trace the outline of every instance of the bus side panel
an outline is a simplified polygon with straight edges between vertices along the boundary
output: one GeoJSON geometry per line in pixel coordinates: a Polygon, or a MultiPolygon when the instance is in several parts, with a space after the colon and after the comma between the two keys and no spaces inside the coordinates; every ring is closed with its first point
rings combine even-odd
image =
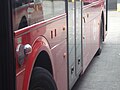
{"type": "Polygon", "coordinates": [[[22,69],[21,72],[17,73],[16,78],[16,89],[18,90],[22,90],[24,79],[25,71],[24,73],[25,69],[22,69]]]}
{"type": "Polygon", "coordinates": [[[28,90],[29,84],[31,73],[33,69],[34,64],[37,57],[41,51],[45,51],[49,54],[51,61],[53,69],[53,73],[54,73],[54,69],[52,56],[50,52],[50,48],[47,41],[44,37],[40,36],[37,37],[34,35],[33,37],[32,34],[33,34],[37,31],[33,31],[33,32],[28,33],[21,36],[18,35],[18,38],[16,35],[18,34],[21,32],[14,33],[16,34],[15,36],[17,37],[15,37],[16,45],[16,49],[17,51],[17,47],[20,45],[24,45],[28,43],[32,46],[32,53],[28,55],[25,56],[23,60],[23,63],[20,65],[18,61],[19,61],[18,53],[16,51],[16,59],[17,57],[16,64],[16,68],[17,66],[16,71],[17,80],[16,78],[17,82],[17,90],[28,90]],[[34,39],[35,39],[33,42],[31,41],[34,39]],[[21,43],[20,41],[21,38],[21,43]],[[29,37],[29,41],[28,39],[29,37]],[[35,38],[36,37],[36,40],[35,38]]]}
{"type": "Polygon", "coordinates": [[[67,38],[66,33],[66,22],[65,5],[65,1],[63,0],[53,0],[44,1],[38,0],[30,0],[24,1],[18,0],[14,0],[14,7],[15,5],[13,12],[14,10],[13,17],[14,23],[13,27],[15,31],[15,39],[16,59],[16,66],[17,86],[17,90],[28,90],[31,73],[33,69],[34,64],[38,55],[39,55],[40,51],[45,50],[43,51],[47,52],[50,57],[52,65],[53,71],[53,76],[59,90],[67,90],[67,61],[66,54],[67,52],[66,47],[67,49],[66,42],[67,41],[66,38],[67,38]],[[33,49],[31,54],[27,54],[24,52],[24,48],[28,43],[32,48],[33,49]]]}
{"type": "Polygon", "coordinates": [[[26,65],[24,78],[23,89],[21,90],[29,90],[28,87],[29,89],[29,84],[32,72],[33,68],[34,68],[34,64],[36,60],[36,59],[40,52],[45,51],[47,52],[51,60],[53,71],[53,75],[54,73],[54,61],[53,61],[51,52],[47,42],[43,37],[40,37],[34,44],[33,48],[33,52],[28,56],[28,60],[30,61],[26,62],[25,66],[26,65]],[[44,44],[41,44],[42,43],[44,44]]]}
{"type": "Polygon", "coordinates": [[[50,32],[47,32],[43,35],[47,38],[47,39],[49,42],[51,48],[51,52],[53,57],[55,69],[55,76],[54,74],[56,82],[56,83],[59,90],[67,90],[67,54],[66,56],[67,52],[67,48],[66,50],[67,46],[65,45],[67,45],[66,40],[67,42],[66,37],[66,30],[67,32],[66,23],[66,15],[62,15],[64,16],[61,19],[57,18],[56,17],[56,21],[46,26],[46,31],[50,31],[50,32]],[[52,33],[50,33],[53,32],[53,34],[52,38],[51,35],[52,33]]]}
{"type": "Polygon", "coordinates": [[[83,28],[84,26],[83,30],[84,28],[83,33],[83,73],[88,65],[90,58],[89,59],[90,55],[90,42],[91,44],[90,39],[90,27],[91,29],[90,24],[91,23],[84,23],[84,24],[83,28]],[[89,26],[89,27],[85,27],[88,26],[89,26]]]}
{"type": "Polygon", "coordinates": [[[35,59],[36,59],[38,54],[39,54],[41,49],[45,51],[50,55],[51,59],[53,70],[53,75],[55,79],[57,86],[60,90],[67,90],[67,58],[66,54],[67,52],[66,47],[67,49],[66,42],[66,15],[62,15],[62,16],[59,17],[59,16],[52,19],[48,21],[42,22],[44,23],[39,23],[29,27],[15,32],[16,49],[19,45],[23,45],[30,44],[32,47],[34,52],[32,54],[25,56],[24,61],[24,62],[21,67],[20,65],[19,67],[18,60],[16,61],[17,67],[17,74],[19,73],[18,77],[17,78],[17,89],[20,90],[20,88],[23,88],[23,90],[27,90],[28,89],[30,77],[32,69],[34,65],[35,59]],[[50,48],[52,50],[48,50],[41,48],[43,46],[46,45],[46,47],[50,48]],[[44,37],[46,39],[39,39],[40,36],[44,37]],[[48,44],[47,46],[45,42],[45,41],[49,43],[48,44]],[[34,47],[34,44],[38,46],[36,47],[34,47]],[[24,74],[21,74],[25,72],[25,76],[24,74]],[[23,82],[23,86],[21,85],[23,82]],[[18,84],[21,83],[20,85],[18,84]],[[50,53],[52,54],[49,54],[50,53]],[[26,78],[27,77],[29,78],[26,78]]]}
{"type": "Polygon", "coordinates": [[[95,54],[99,48],[99,41],[100,37],[99,39],[100,31],[100,24],[101,20],[102,8],[103,6],[101,5],[103,2],[99,0],[97,1],[93,1],[93,2],[86,5],[84,5],[83,10],[83,16],[85,19],[84,23],[83,24],[83,38],[84,36],[83,41],[83,73],[91,61],[95,54]]]}
{"type": "Polygon", "coordinates": [[[55,77],[56,81],[57,87],[59,90],[67,90],[67,64],[66,49],[66,40],[64,41],[55,48],[51,50],[53,55],[55,68],[55,75],[56,79],[55,77]]]}

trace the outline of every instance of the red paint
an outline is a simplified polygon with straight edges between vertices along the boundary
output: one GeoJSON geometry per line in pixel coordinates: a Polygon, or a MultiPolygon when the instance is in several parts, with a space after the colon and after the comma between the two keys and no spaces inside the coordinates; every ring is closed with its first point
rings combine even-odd
{"type": "MultiPolygon", "coordinates": [[[[83,72],[85,71],[91,61],[98,49],[100,44],[99,41],[100,37],[99,39],[100,31],[100,25],[102,13],[102,11],[104,15],[105,14],[104,9],[104,0],[96,0],[98,1],[94,0],[85,0],[85,2],[88,2],[92,4],[85,5],[83,8],[83,17],[84,17],[86,21],[83,25],[84,25],[83,34],[84,36],[85,34],[85,39],[83,39],[83,72]],[[87,14],[89,14],[89,17],[87,17],[87,14]]],[[[106,30],[104,30],[104,33],[106,33],[106,30]]]]}
{"type": "Polygon", "coordinates": [[[66,53],[66,45],[65,47],[66,39],[65,41],[66,35],[66,30],[63,31],[63,27],[67,26],[66,25],[66,21],[65,17],[66,15],[65,14],[58,16],[49,20],[36,24],[26,28],[15,31],[15,46],[17,47],[18,44],[24,44],[22,45],[29,44],[31,45],[33,49],[32,53],[26,56],[24,60],[26,61],[24,63],[21,67],[16,60],[17,69],[16,70],[17,74],[20,73],[17,76],[17,90],[21,90],[22,87],[22,90],[28,90],[29,84],[30,79],[32,70],[36,59],[40,52],[42,51],[46,51],[50,57],[51,59],[53,69],[54,77],[56,81],[58,87],[61,87],[62,84],[62,88],[67,88],[67,71],[66,73],[67,67],[67,58],[63,58],[64,53],[66,53]],[[58,33],[60,34],[55,37],[54,36],[51,40],[51,36],[50,34],[52,29],[54,31],[56,28],[56,33],[58,33]],[[62,82],[64,81],[62,81],[57,77],[65,78],[62,80],[66,80],[63,82],[65,83],[63,87],[62,82]],[[58,63],[61,63],[60,66],[58,64],[56,67],[55,63],[59,62],[57,61],[61,61],[58,63]],[[18,43],[18,39],[21,38],[21,43],[18,43]],[[60,73],[64,73],[64,76],[60,76],[59,72],[60,73]],[[62,51],[58,52],[59,50],[60,47],[62,51]],[[57,58],[58,56],[61,57],[60,59],[57,58]],[[63,68],[61,68],[61,65],[63,65],[63,68]],[[22,72],[21,72],[24,68],[25,70],[22,72]],[[41,28],[38,27],[42,26],[41,27],[41,28]],[[56,54],[59,53],[58,55],[56,54]],[[20,85],[18,84],[21,83],[20,85]],[[62,43],[62,47],[61,45],[62,43]],[[62,58],[63,60],[61,60],[62,58]],[[47,24],[48,23],[50,24],[47,24]],[[54,55],[55,54],[57,55],[54,55]]]}
{"type": "MultiPolygon", "coordinates": [[[[39,22],[40,23],[33,24],[31,25],[30,21],[29,24],[31,26],[15,31],[15,49],[16,49],[19,44],[26,45],[24,44],[29,44],[32,46],[32,50],[33,49],[31,54],[25,56],[23,65],[21,67],[18,63],[18,57],[16,53],[16,68],[17,90],[28,90],[29,86],[29,84],[33,67],[37,57],[41,51],[46,51],[50,57],[51,63],[52,63],[53,73],[54,78],[56,83],[59,90],[66,90],[68,89],[67,84],[68,86],[67,67],[67,56],[65,55],[67,52],[67,44],[66,39],[67,35],[66,14],[62,14],[53,18],[39,22]]],[[[92,59],[99,47],[99,40],[100,26],[101,14],[103,10],[104,12],[103,4],[103,0],[99,0],[93,3],[83,7],[83,16],[85,19],[84,28],[84,32],[81,34],[86,36],[82,39],[83,43],[83,68],[82,66],[83,72],[84,72],[88,65],[91,61],[92,59]],[[85,16],[88,14],[90,16],[85,16]]],[[[19,13],[25,13],[26,16],[27,14],[27,12],[26,11],[28,7],[25,7],[20,10],[17,10],[16,13],[18,16],[13,19],[17,22],[20,22],[19,13]]],[[[44,13],[42,12],[42,8],[41,6],[39,14],[40,13],[44,13]]],[[[96,0],[94,0],[89,0],[89,2],[92,2],[96,0]]],[[[16,25],[15,30],[18,28],[18,25],[16,25]]],[[[30,3],[29,6],[29,7],[33,7],[33,5],[30,6],[30,3]]],[[[88,0],[85,0],[85,2],[88,2],[88,0]]],[[[44,18],[42,15],[41,18],[44,18]]],[[[105,34],[106,36],[106,32],[105,30],[105,34]]],[[[31,20],[30,20],[31,22],[33,21],[31,20]]]]}

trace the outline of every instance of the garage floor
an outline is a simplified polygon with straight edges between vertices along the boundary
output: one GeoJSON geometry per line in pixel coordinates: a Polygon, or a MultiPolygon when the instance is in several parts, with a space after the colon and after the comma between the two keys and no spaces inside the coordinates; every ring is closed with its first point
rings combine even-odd
{"type": "Polygon", "coordinates": [[[120,90],[120,12],[113,11],[109,11],[109,19],[108,30],[108,34],[104,43],[103,49],[101,55],[94,58],[88,67],[86,71],[79,79],[75,85],[72,90],[120,90]]]}

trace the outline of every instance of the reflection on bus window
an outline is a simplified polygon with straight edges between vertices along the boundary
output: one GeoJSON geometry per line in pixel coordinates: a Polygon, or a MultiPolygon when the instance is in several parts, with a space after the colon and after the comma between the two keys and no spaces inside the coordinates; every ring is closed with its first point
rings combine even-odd
{"type": "Polygon", "coordinates": [[[22,6],[22,0],[15,0],[15,8],[22,6]]]}
{"type": "Polygon", "coordinates": [[[21,29],[28,26],[39,22],[44,20],[49,19],[58,15],[66,13],[65,12],[65,1],[63,0],[15,0],[14,3],[15,1],[14,5],[15,9],[14,7],[14,16],[13,14],[14,18],[13,16],[14,26],[13,25],[14,29],[15,30],[21,29]]]}
{"type": "Polygon", "coordinates": [[[44,19],[48,19],[55,16],[65,13],[65,1],[63,0],[44,0],[43,3],[43,9],[44,19]]]}
{"type": "Polygon", "coordinates": [[[54,15],[59,15],[65,13],[65,1],[63,0],[54,0],[54,15]]]}
{"type": "Polygon", "coordinates": [[[13,14],[14,18],[13,16],[14,25],[13,26],[14,30],[22,29],[23,28],[29,26],[27,25],[31,25],[38,22],[43,20],[43,16],[42,5],[41,0],[15,0],[14,3],[14,7],[15,7],[13,11],[14,11],[14,16],[13,14]]]}
{"type": "Polygon", "coordinates": [[[91,2],[99,1],[97,0],[83,0],[83,4],[86,5],[93,3],[91,2]]]}

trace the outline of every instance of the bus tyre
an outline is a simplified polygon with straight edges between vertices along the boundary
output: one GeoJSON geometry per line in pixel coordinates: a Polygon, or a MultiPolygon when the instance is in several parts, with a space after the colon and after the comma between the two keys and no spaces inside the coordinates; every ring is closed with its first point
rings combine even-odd
{"type": "Polygon", "coordinates": [[[101,20],[100,29],[100,38],[99,43],[100,41],[100,46],[96,54],[96,56],[99,56],[101,53],[103,46],[103,33],[104,27],[103,26],[103,22],[101,20]]]}
{"type": "Polygon", "coordinates": [[[31,79],[30,82],[29,90],[57,90],[57,88],[54,80],[52,76],[46,69],[39,67],[35,67],[32,73],[31,79]]]}

